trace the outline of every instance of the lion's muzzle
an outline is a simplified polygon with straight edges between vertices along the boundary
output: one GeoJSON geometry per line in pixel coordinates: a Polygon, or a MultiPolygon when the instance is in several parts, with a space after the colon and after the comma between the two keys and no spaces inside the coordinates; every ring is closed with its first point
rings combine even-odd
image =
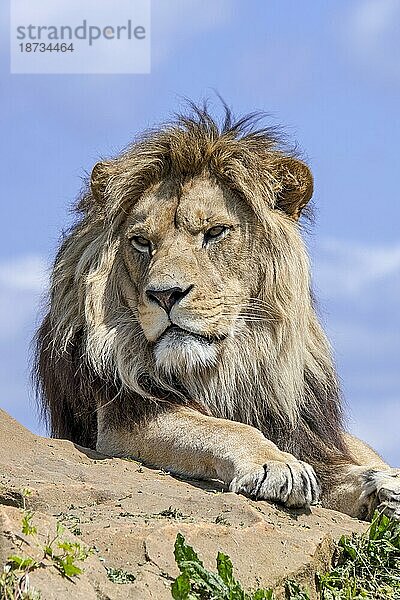
{"type": "Polygon", "coordinates": [[[189,285],[185,290],[180,287],[174,287],[166,289],[153,289],[151,288],[146,290],[146,296],[150,301],[155,302],[169,314],[173,306],[183,298],[190,292],[194,285],[189,285]]]}

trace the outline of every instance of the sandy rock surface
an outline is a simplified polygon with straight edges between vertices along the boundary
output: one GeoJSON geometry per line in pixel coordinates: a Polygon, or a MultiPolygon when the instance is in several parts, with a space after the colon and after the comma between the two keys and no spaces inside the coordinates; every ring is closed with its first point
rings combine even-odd
{"type": "Polygon", "coordinates": [[[0,550],[1,568],[8,556],[25,547],[36,558],[37,549],[28,536],[21,535],[22,489],[28,488],[33,492],[27,500],[28,508],[34,511],[33,521],[38,530],[38,539],[44,543],[47,535],[55,532],[57,520],[66,526],[66,537],[94,548],[94,553],[84,562],[85,572],[73,581],[63,578],[53,569],[39,570],[31,574],[31,585],[41,592],[43,600],[73,600],[171,599],[170,583],[179,573],[174,560],[173,549],[177,533],[181,532],[202,558],[206,567],[214,569],[218,549],[231,556],[235,575],[246,588],[275,586],[279,598],[282,592],[282,582],[288,578],[295,578],[307,586],[311,594],[315,597],[315,573],[329,568],[335,541],[344,533],[365,530],[366,525],[339,513],[316,507],[309,512],[287,511],[262,501],[256,502],[223,490],[220,484],[181,480],[159,471],[146,468],[133,461],[107,458],[63,440],[46,439],[32,434],[4,412],[0,410],[0,550]],[[106,567],[125,570],[135,576],[133,583],[121,584],[113,583],[108,579],[106,567]]]}

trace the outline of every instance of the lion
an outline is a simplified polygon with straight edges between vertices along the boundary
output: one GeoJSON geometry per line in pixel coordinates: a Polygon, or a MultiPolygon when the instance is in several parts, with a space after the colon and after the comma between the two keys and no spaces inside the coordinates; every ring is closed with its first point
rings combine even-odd
{"type": "Polygon", "coordinates": [[[78,221],[63,238],[52,272],[48,311],[37,334],[36,373],[42,411],[52,435],[94,449],[109,457],[133,457],[148,465],[191,478],[221,481],[230,491],[293,508],[306,508],[316,504],[362,519],[370,519],[376,508],[400,520],[400,470],[391,469],[373,449],[345,431],[340,390],[329,344],[318,320],[311,285],[309,260],[302,236],[301,222],[313,193],[313,178],[308,165],[282,143],[273,128],[260,128],[255,114],[235,120],[227,106],[222,124],[206,109],[192,105],[188,113],[143,134],[118,156],[96,164],[77,204],[78,221]]]}

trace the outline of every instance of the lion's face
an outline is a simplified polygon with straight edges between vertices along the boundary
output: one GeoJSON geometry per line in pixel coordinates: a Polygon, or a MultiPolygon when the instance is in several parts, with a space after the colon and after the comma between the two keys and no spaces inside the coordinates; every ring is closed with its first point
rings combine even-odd
{"type": "Polygon", "coordinates": [[[167,183],[159,184],[148,191],[132,209],[126,221],[123,237],[124,259],[134,288],[130,294],[131,305],[137,310],[139,323],[147,340],[152,346],[157,367],[169,372],[206,367],[214,364],[225,341],[239,331],[244,322],[240,315],[255,294],[254,290],[257,285],[257,261],[249,260],[254,240],[254,215],[241,199],[206,178],[198,178],[188,182],[178,196],[167,183]]]}

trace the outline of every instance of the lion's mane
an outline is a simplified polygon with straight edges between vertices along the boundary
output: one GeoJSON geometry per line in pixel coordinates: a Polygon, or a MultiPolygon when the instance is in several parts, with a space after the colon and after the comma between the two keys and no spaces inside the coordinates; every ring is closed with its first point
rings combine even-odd
{"type": "MultiPolygon", "coordinates": [[[[301,459],[315,462],[332,460],[332,453],[343,453],[340,395],[328,343],[316,317],[310,286],[308,257],[300,234],[299,222],[286,214],[302,184],[302,179],[283,184],[285,164],[294,154],[282,148],[273,129],[257,129],[255,116],[250,116],[234,122],[228,109],[221,127],[204,109],[193,107],[191,114],[179,116],[171,123],[147,132],[119,156],[97,165],[77,205],[78,221],[64,237],[53,267],[48,313],[37,335],[36,374],[43,413],[47,419],[53,436],[66,438],[84,446],[95,447],[98,405],[114,401],[126,423],[135,423],[171,405],[186,403],[208,413],[254,425],[283,450],[291,452],[301,459]],[[260,299],[269,306],[270,318],[262,325],[249,322],[238,347],[226,347],[223,358],[214,369],[194,373],[183,382],[168,381],[155,371],[153,355],[140,329],[135,312],[128,301],[130,283],[119,249],[118,233],[130,206],[154,183],[170,177],[176,185],[205,172],[242,197],[257,216],[262,236],[259,252],[260,270],[268,280],[260,288],[260,299]],[[278,219],[266,219],[266,208],[277,211],[278,219]]],[[[300,189],[307,201],[313,189],[300,189]]]]}

